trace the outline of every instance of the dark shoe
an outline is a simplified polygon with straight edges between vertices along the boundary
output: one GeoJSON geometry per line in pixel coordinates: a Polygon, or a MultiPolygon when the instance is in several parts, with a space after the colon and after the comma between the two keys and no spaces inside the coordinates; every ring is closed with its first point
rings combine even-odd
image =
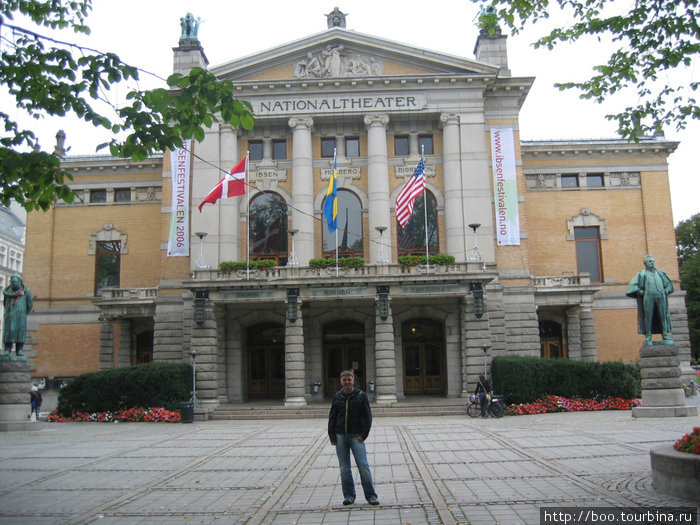
{"type": "Polygon", "coordinates": [[[350,505],[354,503],[354,500],[350,498],[345,498],[343,501],[343,505],[350,505]]]}
{"type": "Polygon", "coordinates": [[[379,505],[379,503],[378,499],[371,499],[367,502],[371,505],[379,505]]]}

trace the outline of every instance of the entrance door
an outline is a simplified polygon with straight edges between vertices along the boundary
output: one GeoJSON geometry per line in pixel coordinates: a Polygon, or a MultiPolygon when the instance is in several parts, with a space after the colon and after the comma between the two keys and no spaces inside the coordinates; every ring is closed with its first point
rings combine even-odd
{"type": "Polygon", "coordinates": [[[354,369],[357,377],[357,386],[366,391],[365,376],[365,355],[364,326],[359,323],[340,322],[327,325],[324,329],[324,395],[330,397],[340,389],[340,373],[347,369],[354,369]]]}
{"type": "Polygon", "coordinates": [[[431,320],[421,319],[423,320],[414,320],[404,323],[402,331],[404,366],[404,393],[408,395],[413,394],[440,394],[444,392],[442,324],[431,320]]]}
{"type": "Polygon", "coordinates": [[[248,344],[247,348],[248,362],[248,398],[283,398],[285,393],[285,367],[284,344],[284,326],[275,324],[258,325],[248,329],[248,344]]]}

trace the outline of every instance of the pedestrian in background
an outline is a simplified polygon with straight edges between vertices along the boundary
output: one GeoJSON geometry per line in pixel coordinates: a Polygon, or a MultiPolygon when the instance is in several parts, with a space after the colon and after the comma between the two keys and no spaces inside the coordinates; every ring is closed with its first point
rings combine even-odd
{"type": "Polygon", "coordinates": [[[364,392],[354,385],[354,373],[350,370],[345,370],[340,375],[342,388],[334,395],[329,415],[328,433],[331,444],[335,446],[340,468],[342,489],[344,498],[343,505],[350,505],[354,503],[356,494],[350,459],[350,452],[352,451],[360,476],[365,497],[370,505],[378,505],[379,501],[373,485],[372,477],[366,454],[365,442],[369,434],[372,423],[372,415],[368,397],[364,392]]]}
{"type": "Polygon", "coordinates": [[[30,394],[31,398],[31,410],[30,419],[33,421],[39,421],[40,408],[43,400],[38,388],[36,385],[32,385],[30,394]]]}
{"type": "Polygon", "coordinates": [[[480,403],[481,417],[486,419],[487,415],[488,402],[490,401],[490,393],[491,387],[488,381],[485,377],[484,374],[480,374],[477,383],[474,393],[476,395],[478,395],[480,403]]]}

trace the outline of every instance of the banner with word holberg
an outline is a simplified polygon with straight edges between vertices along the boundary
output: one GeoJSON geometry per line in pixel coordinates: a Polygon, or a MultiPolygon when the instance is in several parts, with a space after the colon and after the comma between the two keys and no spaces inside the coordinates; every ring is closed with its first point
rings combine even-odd
{"type": "Polygon", "coordinates": [[[513,128],[491,129],[492,168],[494,188],[494,198],[496,233],[497,242],[498,246],[509,245],[520,245],[518,203],[513,128]]]}
{"type": "Polygon", "coordinates": [[[172,193],[171,200],[171,216],[168,241],[167,256],[189,256],[189,219],[190,201],[189,194],[190,164],[191,160],[190,151],[190,139],[183,141],[182,147],[170,152],[171,180],[172,193]]]}

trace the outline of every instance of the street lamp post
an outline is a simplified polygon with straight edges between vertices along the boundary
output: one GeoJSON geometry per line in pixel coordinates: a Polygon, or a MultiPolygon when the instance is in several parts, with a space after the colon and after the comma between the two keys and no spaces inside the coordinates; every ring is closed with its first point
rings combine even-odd
{"type": "Polygon", "coordinates": [[[290,256],[288,260],[287,266],[297,266],[299,265],[297,257],[295,251],[295,244],[294,237],[298,230],[299,229],[290,229],[289,233],[291,237],[291,251],[290,256]]]}
{"type": "Polygon", "coordinates": [[[481,260],[482,258],[477,245],[477,237],[476,233],[477,229],[482,225],[478,223],[472,223],[468,225],[473,231],[474,235],[474,246],[472,250],[472,255],[471,260],[481,260]]]}
{"type": "Polygon", "coordinates": [[[209,268],[207,267],[203,254],[203,239],[208,235],[207,232],[196,232],[195,234],[200,240],[200,256],[196,268],[201,269],[209,268]]]}
{"type": "Polygon", "coordinates": [[[195,364],[196,356],[196,352],[193,348],[189,353],[192,359],[192,382],[191,401],[195,409],[197,406],[196,383],[196,369],[195,364]]]}
{"type": "Polygon", "coordinates": [[[388,228],[384,226],[378,226],[374,229],[379,232],[380,236],[380,244],[377,262],[381,264],[387,264],[388,262],[385,255],[383,239],[383,232],[388,228]]]}
{"type": "Polygon", "coordinates": [[[481,348],[483,350],[484,356],[484,376],[486,379],[487,375],[487,352],[491,347],[491,346],[487,344],[483,344],[482,343],[481,348]]]}

